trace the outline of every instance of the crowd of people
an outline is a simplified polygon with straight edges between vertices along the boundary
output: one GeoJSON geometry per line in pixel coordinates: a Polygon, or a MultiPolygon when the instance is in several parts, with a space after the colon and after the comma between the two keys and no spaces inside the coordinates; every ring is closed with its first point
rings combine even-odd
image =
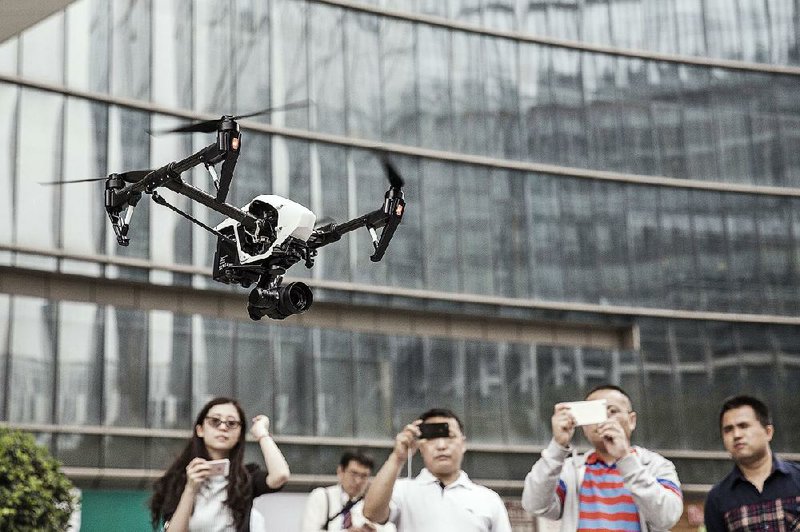
{"type": "MultiPolygon", "coordinates": [[[[397,532],[511,532],[511,526],[504,502],[496,492],[473,482],[461,467],[468,446],[463,421],[451,410],[434,408],[405,426],[396,437],[393,449],[370,483],[375,461],[360,450],[347,450],[338,462],[336,485],[316,488],[308,496],[302,520],[301,531],[397,532]],[[415,478],[410,477],[410,461],[418,450],[425,466],[415,478]],[[400,479],[405,466],[409,475],[400,479]]],[[[523,481],[522,506],[531,515],[560,522],[561,531],[667,531],[676,525],[683,513],[683,496],[675,465],[657,453],[631,443],[638,417],[629,395],[617,385],[602,385],[588,392],[585,401],[601,401],[607,410],[601,422],[579,423],[574,403],[556,403],[551,420],[552,438],[523,481]],[[584,454],[578,454],[573,442],[578,425],[591,446],[584,454]]],[[[168,531],[237,532],[271,530],[264,516],[253,510],[253,498],[282,489],[290,476],[289,466],[269,433],[269,419],[261,414],[252,419],[250,432],[260,445],[265,467],[243,463],[246,427],[244,411],[235,399],[217,398],[204,405],[195,421],[193,434],[185,448],[157,483],[150,503],[153,526],[168,531]]],[[[723,443],[733,461],[732,471],[709,491],[705,506],[706,531],[800,530],[800,465],[777,458],[769,446],[775,431],[767,405],[754,396],[740,395],[726,400],[719,413],[719,428],[723,443]]]]}

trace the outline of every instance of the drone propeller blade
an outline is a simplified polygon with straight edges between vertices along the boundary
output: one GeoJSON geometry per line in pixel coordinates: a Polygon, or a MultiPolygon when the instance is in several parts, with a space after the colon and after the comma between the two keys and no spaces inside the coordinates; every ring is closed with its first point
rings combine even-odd
{"type": "MultiPolygon", "coordinates": [[[[152,172],[152,170],[136,170],[115,174],[127,182],[132,183],[140,180],[152,172]]],[[[45,182],[40,182],[39,185],[61,185],[73,183],[80,183],[104,181],[108,179],[108,175],[107,177],[92,178],[76,180],[64,180],[45,182]]]]}
{"type": "MultiPolygon", "coordinates": [[[[164,134],[177,133],[211,133],[217,130],[220,124],[226,117],[198,122],[171,129],[163,130],[149,130],[148,133],[155,136],[164,134]]],[[[291,102],[281,106],[271,107],[254,112],[226,118],[234,120],[253,117],[277,111],[282,111],[297,108],[307,107],[312,100],[301,100],[303,101],[291,102]]]]}
{"type": "Polygon", "coordinates": [[[107,177],[103,177],[99,178],[95,178],[76,180],[64,180],[44,182],[39,182],[40,185],[61,185],[73,183],[77,183],[94,182],[103,181],[107,179],[107,177]]]}
{"type": "Polygon", "coordinates": [[[396,168],[390,161],[387,157],[383,157],[382,162],[388,179],[392,188],[402,188],[404,185],[404,180],[400,175],[396,168]]]}
{"type": "Polygon", "coordinates": [[[212,119],[214,120],[209,120],[186,125],[172,129],[162,130],[148,130],[148,133],[154,136],[175,133],[192,133],[196,132],[201,133],[210,133],[216,131],[219,125],[220,119],[212,119]]]}
{"type": "Polygon", "coordinates": [[[262,115],[272,112],[289,110],[291,109],[308,107],[312,101],[308,99],[294,102],[291,102],[281,106],[270,107],[256,112],[234,116],[233,119],[236,120],[262,115]]]}

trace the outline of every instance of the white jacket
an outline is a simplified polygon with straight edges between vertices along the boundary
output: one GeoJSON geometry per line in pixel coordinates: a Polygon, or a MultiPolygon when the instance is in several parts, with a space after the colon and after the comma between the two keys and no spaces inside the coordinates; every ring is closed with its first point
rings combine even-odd
{"type": "MultiPolygon", "coordinates": [[[[578,457],[570,457],[571,449],[562,447],[552,440],[525,478],[521,504],[526,511],[534,515],[561,521],[561,532],[572,532],[577,531],[579,508],[576,488],[582,484],[585,471],[585,460],[592,450],[578,457]],[[563,508],[556,490],[560,478],[566,485],[566,495],[563,508]]],[[[680,484],[674,465],[668,460],[654,452],[637,446],[635,454],[630,454],[616,462],[625,486],[631,493],[637,508],[643,532],[667,531],[677,523],[683,512],[683,501],[680,495],[659,483],[657,479],[667,480],[679,488],[680,484]]]]}

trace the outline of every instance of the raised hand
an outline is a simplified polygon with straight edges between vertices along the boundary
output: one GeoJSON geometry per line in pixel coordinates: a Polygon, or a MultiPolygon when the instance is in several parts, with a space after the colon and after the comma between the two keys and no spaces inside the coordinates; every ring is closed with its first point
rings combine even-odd
{"type": "Polygon", "coordinates": [[[269,436],[269,431],[270,421],[268,417],[264,415],[256,415],[252,420],[252,426],[250,431],[253,436],[259,441],[262,437],[269,436]]]}
{"type": "Polygon", "coordinates": [[[551,419],[551,424],[553,433],[553,437],[556,442],[563,447],[568,446],[574,434],[576,425],[576,421],[569,408],[565,403],[557,403],[554,408],[554,413],[551,419]]]}

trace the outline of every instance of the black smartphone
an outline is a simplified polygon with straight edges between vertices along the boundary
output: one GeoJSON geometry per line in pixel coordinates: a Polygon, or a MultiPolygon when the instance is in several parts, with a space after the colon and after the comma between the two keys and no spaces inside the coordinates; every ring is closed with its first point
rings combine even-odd
{"type": "Polygon", "coordinates": [[[421,432],[420,439],[449,438],[450,432],[449,424],[445,422],[439,423],[423,423],[418,426],[421,432]]]}

